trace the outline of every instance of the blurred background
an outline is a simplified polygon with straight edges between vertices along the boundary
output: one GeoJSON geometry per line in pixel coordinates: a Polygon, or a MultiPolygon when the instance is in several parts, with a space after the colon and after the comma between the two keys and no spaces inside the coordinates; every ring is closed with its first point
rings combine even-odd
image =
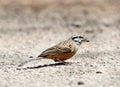
{"type": "Polygon", "coordinates": [[[82,80],[85,84],[84,87],[119,87],[120,75],[120,58],[119,60],[120,52],[120,0],[0,0],[0,71],[0,87],[21,87],[21,85],[24,87],[39,87],[44,85],[44,87],[49,87],[49,83],[54,87],[75,87],[79,86],[78,82],[82,80]],[[75,35],[80,35],[89,39],[90,43],[85,44],[81,45],[80,49],[78,53],[71,61],[81,62],[68,67],[56,67],[39,69],[34,71],[33,70],[29,71],[17,71],[16,68],[19,64],[30,59],[31,57],[35,58],[39,54],[48,47],[49,47],[72,36],[77,36],[75,35]],[[101,75],[95,75],[97,71],[101,72],[101,75]],[[48,79],[54,79],[51,81],[48,79]],[[57,82],[59,80],[62,82],[57,82]]]}
{"type": "MultiPolygon", "coordinates": [[[[26,43],[37,44],[42,42],[46,42],[44,40],[58,42],[59,40],[63,40],[71,36],[78,35],[82,35],[89,38],[92,38],[99,35],[100,34],[104,31],[107,33],[104,35],[115,30],[119,31],[120,25],[120,5],[119,7],[120,1],[118,0],[68,0],[0,0],[0,34],[1,40],[0,47],[6,48],[6,47],[14,49],[14,44],[21,46],[20,45],[22,42],[28,44],[26,43]],[[5,42],[7,41],[8,43],[5,42]],[[32,42],[35,41],[34,43],[32,42]]],[[[24,46],[22,44],[22,46],[19,50],[24,46]]],[[[103,36],[101,39],[104,38],[103,36]]]]}

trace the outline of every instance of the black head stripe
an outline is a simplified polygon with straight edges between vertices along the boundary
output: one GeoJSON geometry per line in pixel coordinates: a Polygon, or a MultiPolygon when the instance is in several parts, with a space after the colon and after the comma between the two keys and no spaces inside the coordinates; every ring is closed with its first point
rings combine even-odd
{"type": "Polygon", "coordinates": [[[79,38],[77,36],[76,37],[72,37],[72,40],[76,39],[74,38],[79,38]]]}
{"type": "Polygon", "coordinates": [[[81,36],[76,36],[71,38],[74,40],[76,38],[85,38],[81,36]]]}

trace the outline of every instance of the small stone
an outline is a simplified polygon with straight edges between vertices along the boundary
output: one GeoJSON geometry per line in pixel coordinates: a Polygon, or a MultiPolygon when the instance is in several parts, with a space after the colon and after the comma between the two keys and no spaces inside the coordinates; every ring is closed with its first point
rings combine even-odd
{"type": "Polygon", "coordinates": [[[84,85],[84,82],[79,81],[77,84],[80,85],[84,85]]]}
{"type": "Polygon", "coordinates": [[[28,57],[31,58],[33,58],[33,56],[28,57]]]}
{"type": "Polygon", "coordinates": [[[102,72],[101,71],[97,71],[96,74],[101,74],[102,72]]]}
{"type": "Polygon", "coordinates": [[[93,65],[90,65],[90,67],[93,67],[93,65]]]}

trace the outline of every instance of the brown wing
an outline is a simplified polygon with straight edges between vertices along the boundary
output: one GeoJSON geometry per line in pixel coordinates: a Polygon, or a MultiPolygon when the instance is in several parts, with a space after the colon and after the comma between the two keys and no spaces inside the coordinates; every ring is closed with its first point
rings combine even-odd
{"type": "Polygon", "coordinates": [[[64,53],[70,53],[71,51],[71,49],[66,47],[61,47],[63,46],[59,47],[61,46],[56,46],[52,47],[42,52],[38,57],[46,57],[50,55],[58,55],[64,53]]]}

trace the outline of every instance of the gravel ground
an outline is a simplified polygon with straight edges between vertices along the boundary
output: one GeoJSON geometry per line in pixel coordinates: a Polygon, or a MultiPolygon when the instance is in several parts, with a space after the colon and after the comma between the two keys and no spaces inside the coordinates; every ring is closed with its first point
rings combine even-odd
{"type": "Polygon", "coordinates": [[[117,9],[113,9],[109,8],[109,9],[96,6],[82,6],[78,4],[71,6],[62,6],[58,8],[51,6],[47,8],[38,10],[32,10],[28,8],[24,10],[20,8],[1,8],[0,11],[0,87],[51,87],[49,86],[56,87],[80,87],[78,86],[85,87],[120,87],[120,11],[117,9]],[[54,65],[54,61],[50,60],[38,60],[30,62],[21,67],[17,66],[26,61],[31,60],[35,58],[44,50],[49,47],[54,45],[70,37],[71,36],[80,35],[86,37],[91,41],[88,43],[82,44],[79,48],[79,50],[75,56],[67,61],[74,62],[70,65],[54,65]],[[26,68],[28,67],[35,67],[33,68],[26,68]]]}

